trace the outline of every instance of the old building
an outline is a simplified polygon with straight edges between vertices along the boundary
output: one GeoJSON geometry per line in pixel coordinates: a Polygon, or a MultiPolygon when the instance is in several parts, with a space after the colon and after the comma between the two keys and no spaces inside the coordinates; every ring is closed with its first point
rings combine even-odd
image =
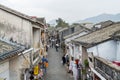
{"type": "Polygon", "coordinates": [[[62,37],[64,37],[71,34],[75,32],[75,28],[74,27],[76,26],[68,26],[70,27],[61,28],[57,28],[56,31],[58,31],[61,43],[62,42],[64,41],[64,38],[62,37]]]}
{"type": "Polygon", "coordinates": [[[119,51],[120,48],[119,43],[120,43],[119,39],[120,23],[118,22],[116,23],[115,23],[111,25],[104,27],[98,30],[85,35],[74,40],[74,41],[78,42],[80,46],[84,48],[85,52],[84,50],[84,54],[82,50],[82,55],[86,55],[84,56],[83,57],[82,62],[86,59],[88,58],[89,62],[92,62],[93,66],[90,66],[91,72],[93,72],[94,79],[103,80],[120,80],[120,78],[117,76],[120,74],[120,70],[118,66],[114,64],[118,64],[120,62],[119,51]],[[93,57],[88,56],[89,53],[92,53],[93,55],[93,57]]]}
{"type": "Polygon", "coordinates": [[[29,67],[29,63],[31,63],[29,61],[25,60],[23,56],[19,56],[19,54],[23,52],[25,49],[25,48],[26,47],[15,44],[11,43],[11,42],[0,39],[0,46],[1,44],[0,51],[0,78],[2,78],[8,80],[12,80],[13,78],[13,80],[17,79],[17,78],[20,74],[18,73],[22,73],[22,70],[24,68],[20,68],[20,67],[24,67],[25,69],[25,67],[29,67]],[[19,61],[21,64],[15,62],[19,61]],[[21,70],[20,70],[18,69],[22,69],[21,70]],[[13,76],[14,75],[16,76],[13,76]],[[11,76],[13,77],[10,77],[11,76]]]}
{"type": "Polygon", "coordinates": [[[98,30],[98,29],[106,27],[111,25],[115,23],[114,22],[110,20],[106,21],[105,21],[95,24],[92,28],[93,31],[98,30]]]}
{"type": "Polygon", "coordinates": [[[67,53],[70,53],[70,56],[74,57],[76,59],[77,57],[77,60],[80,55],[80,53],[78,49],[80,48],[76,45],[78,44],[76,44],[71,40],[75,40],[74,39],[89,33],[92,31],[82,26],[83,27],[79,28],[80,30],[75,32],[72,34],[68,35],[64,37],[65,43],[65,45],[70,49],[67,49],[67,53]],[[68,50],[69,50],[69,51],[68,52],[68,50]],[[78,57],[78,55],[79,55],[79,56],[78,57]]]}
{"type": "MultiPolygon", "coordinates": [[[[44,29],[46,25],[38,19],[28,16],[19,12],[6,7],[2,5],[0,5],[0,37],[4,40],[12,42],[10,43],[15,43],[21,45],[25,47],[24,53],[22,53],[20,52],[19,56],[15,57],[13,57],[4,61],[0,59],[1,64],[0,65],[4,68],[5,65],[6,67],[6,69],[5,70],[1,68],[0,69],[0,78],[8,78],[5,80],[21,80],[21,75],[23,74],[25,79],[28,76],[24,74],[28,68],[38,65],[39,62],[41,57],[40,55],[41,55],[40,53],[44,54],[44,44],[41,42],[44,41],[45,43],[45,35],[43,40],[43,38],[41,38],[42,34],[42,31],[46,30],[44,29]],[[7,73],[9,73],[7,77],[5,76],[6,72],[4,72],[7,68],[7,73]],[[26,61],[28,61],[28,64],[26,64],[26,61]]],[[[11,46],[8,54],[8,55],[13,53],[10,52],[13,50],[11,46]]],[[[18,52],[15,52],[15,54],[19,52],[19,49],[18,52]]],[[[4,48],[2,48],[3,50],[1,51],[4,51],[4,48]]],[[[1,58],[3,57],[4,58],[2,55],[1,58]]],[[[9,44],[8,45],[9,47],[9,44]]]]}

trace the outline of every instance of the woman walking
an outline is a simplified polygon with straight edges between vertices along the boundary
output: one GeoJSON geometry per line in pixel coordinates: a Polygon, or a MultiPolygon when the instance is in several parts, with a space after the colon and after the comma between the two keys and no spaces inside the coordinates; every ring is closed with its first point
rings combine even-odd
{"type": "Polygon", "coordinates": [[[74,61],[73,68],[72,68],[74,80],[77,80],[78,78],[78,72],[76,63],[74,61]]]}

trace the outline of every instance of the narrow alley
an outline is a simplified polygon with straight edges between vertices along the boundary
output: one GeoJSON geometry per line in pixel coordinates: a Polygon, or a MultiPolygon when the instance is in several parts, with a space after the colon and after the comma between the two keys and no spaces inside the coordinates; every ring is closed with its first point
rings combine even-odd
{"type": "Polygon", "coordinates": [[[119,7],[120,0],[62,0],[22,0],[24,1],[18,0],[0,0],[0,80],[120,80],[120,5],[119,7]]]}
{"type": "Polygon", "coordinates": [[[65,66],[62,65],[61,60],[62,55],[63,55],[60,50],[57,52],[56,52],[55,48],[49,48],[48,52],[48,56],[49,66],[47,70],[46,79],[44,80],[73,80],[70,75],[70,74],[67,73],[65,66]]]}

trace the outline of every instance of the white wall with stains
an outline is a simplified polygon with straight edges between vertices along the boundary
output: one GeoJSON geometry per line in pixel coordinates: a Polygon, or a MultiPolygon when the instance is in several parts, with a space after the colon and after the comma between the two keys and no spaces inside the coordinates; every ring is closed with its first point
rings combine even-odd
{"type": "Polygon", "coordinates": [[[117,41],[117,56],[116,54],[117,59],[115,60],[120,61],[120,41],[117,41]]]}
{"type": "Polygon", "coordinates": [[[9,72],[9,62],[7,61],[5,62],[0,64],[0,78],[7,79],[5,80],[10,80],[9,77],[10,79],[9,72]]]}
{"type": "Polygon", "coordinates": [[[95,46],[88,49],[86,50],[89,52],[93,52],[94,55],[97,56],[101,57],[108,60],[112,61],[116,60],[117,50],[117,46],[116,41],[112,40],[110,40],[105,42],[104,42],[95,46]]]}
{"type": "MultiPolygon", "coordinates": [[[[21,43],[21,44],[35,48],[36,48],[37,45],[37,48],[40,48],[41,36],[41,30],[40,26],[37,26],[39,25],[33,23],[28,20],[22,18],[12,14],[1,9],[0,10],[0,37],[4,39],[9,40],[12,38],[14,42],[21,43]],[[37,30],[33,30],[33,27],[37,27],[38,28],[34,28],[37,30]]],[[[4,70],[1,64],[0,63],[0,78],[3,77],[7,77],[7,80],[22,80],[20,79],[21,75],[21,70],[27,68],[29,68],[30,64],[30,53],[26,53],[28,54],[24,54],[24,58],[21,54],[21,56],[12,58],[10,61],[7,62],[10,64],[5,64],[5,68],[4,70]],[[1,70],[2,70],[4,71],[1,72],[1,70]]]]}
{"type": "Polygon", "coordinates": [[[30,34],[31,28],[29,27],[33,27],[32,26],[31,22],[30,22],[27,20],[21,18],[15,15],[14,15],[2,10],[0,10],[0,37],[4,37],[2,38],[7,39],[13,38],[13,41],[17,41],[15,42],[24,44],[29,45],[30,45],[30,41],[31,33],[30,34]]]}

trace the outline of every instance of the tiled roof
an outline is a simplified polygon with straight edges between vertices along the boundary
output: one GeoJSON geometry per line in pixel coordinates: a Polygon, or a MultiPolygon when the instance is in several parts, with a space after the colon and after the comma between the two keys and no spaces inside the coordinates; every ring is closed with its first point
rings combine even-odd
{"type": "Polygon", "coordinates": [[[61,32],[70,28],[76,27],[74,26],[68,26],[70,27],[59,28],[58,31],[61,32]]]}
{"type": "Polygon", "coordinates": [[[93,31],[89,29],[84,26],[85,25],[79,24],[77,24],[75,25],[80,27],[80,29],[73,33],[64,37],[64,39],[66,39],[74,36],[86,31],[90,32],[93,31]]]}
{"type": "Polygon", "coordinates": [[[56,30],[58,31],[63,28],[61,27],[57,27],[56,30]]]}
{"type": "Polygon", "coordinates": [[[86,35],[80,37],[74,40],[75,41],[83,43],[91,44],[95,44],[100,43],[109,39],[111,39],[111,35],[113,35],[116,31],[120,30],[120,23],[115,23],[115,24],[105,27],[96,31],[90,33],[86,35]]]}
{"type": "Polygon", "coordinates": [[[0,40],[0,61],[3,60],[4,60],[11,57],[16,55],[25,50],[25,47],[15,44],[11,43],[12,42],[7,42],[1,39],[0,40]]]}
{"type": "Polygon", "coordinates": [[[120,40],[120,30],[119,30],[115,32],[111,37],[116,40],[120,40]]]}
{"type": "Polygon", "coordinates": [[[73,33],[73,34],[68,35],[63,38],[66,39],[72,37],[81,33],[81,32],[88,31],[84,29],[82,29],[78,31],[73,33]]]}
{"type": "Polygon", "coordinates": [[[68,27],[63,28],[59,29],[59,32],[61,32],[68,29],[68,27]]]}
{"type": "Polygon", "coordinates": [[[96,24],[93,26],[97,25],[101,25],[101,27],[104,27],[109,26],[113,24],[114,24],[114,22],[110,20],[106,21],[104,21],[96,24]]]}

